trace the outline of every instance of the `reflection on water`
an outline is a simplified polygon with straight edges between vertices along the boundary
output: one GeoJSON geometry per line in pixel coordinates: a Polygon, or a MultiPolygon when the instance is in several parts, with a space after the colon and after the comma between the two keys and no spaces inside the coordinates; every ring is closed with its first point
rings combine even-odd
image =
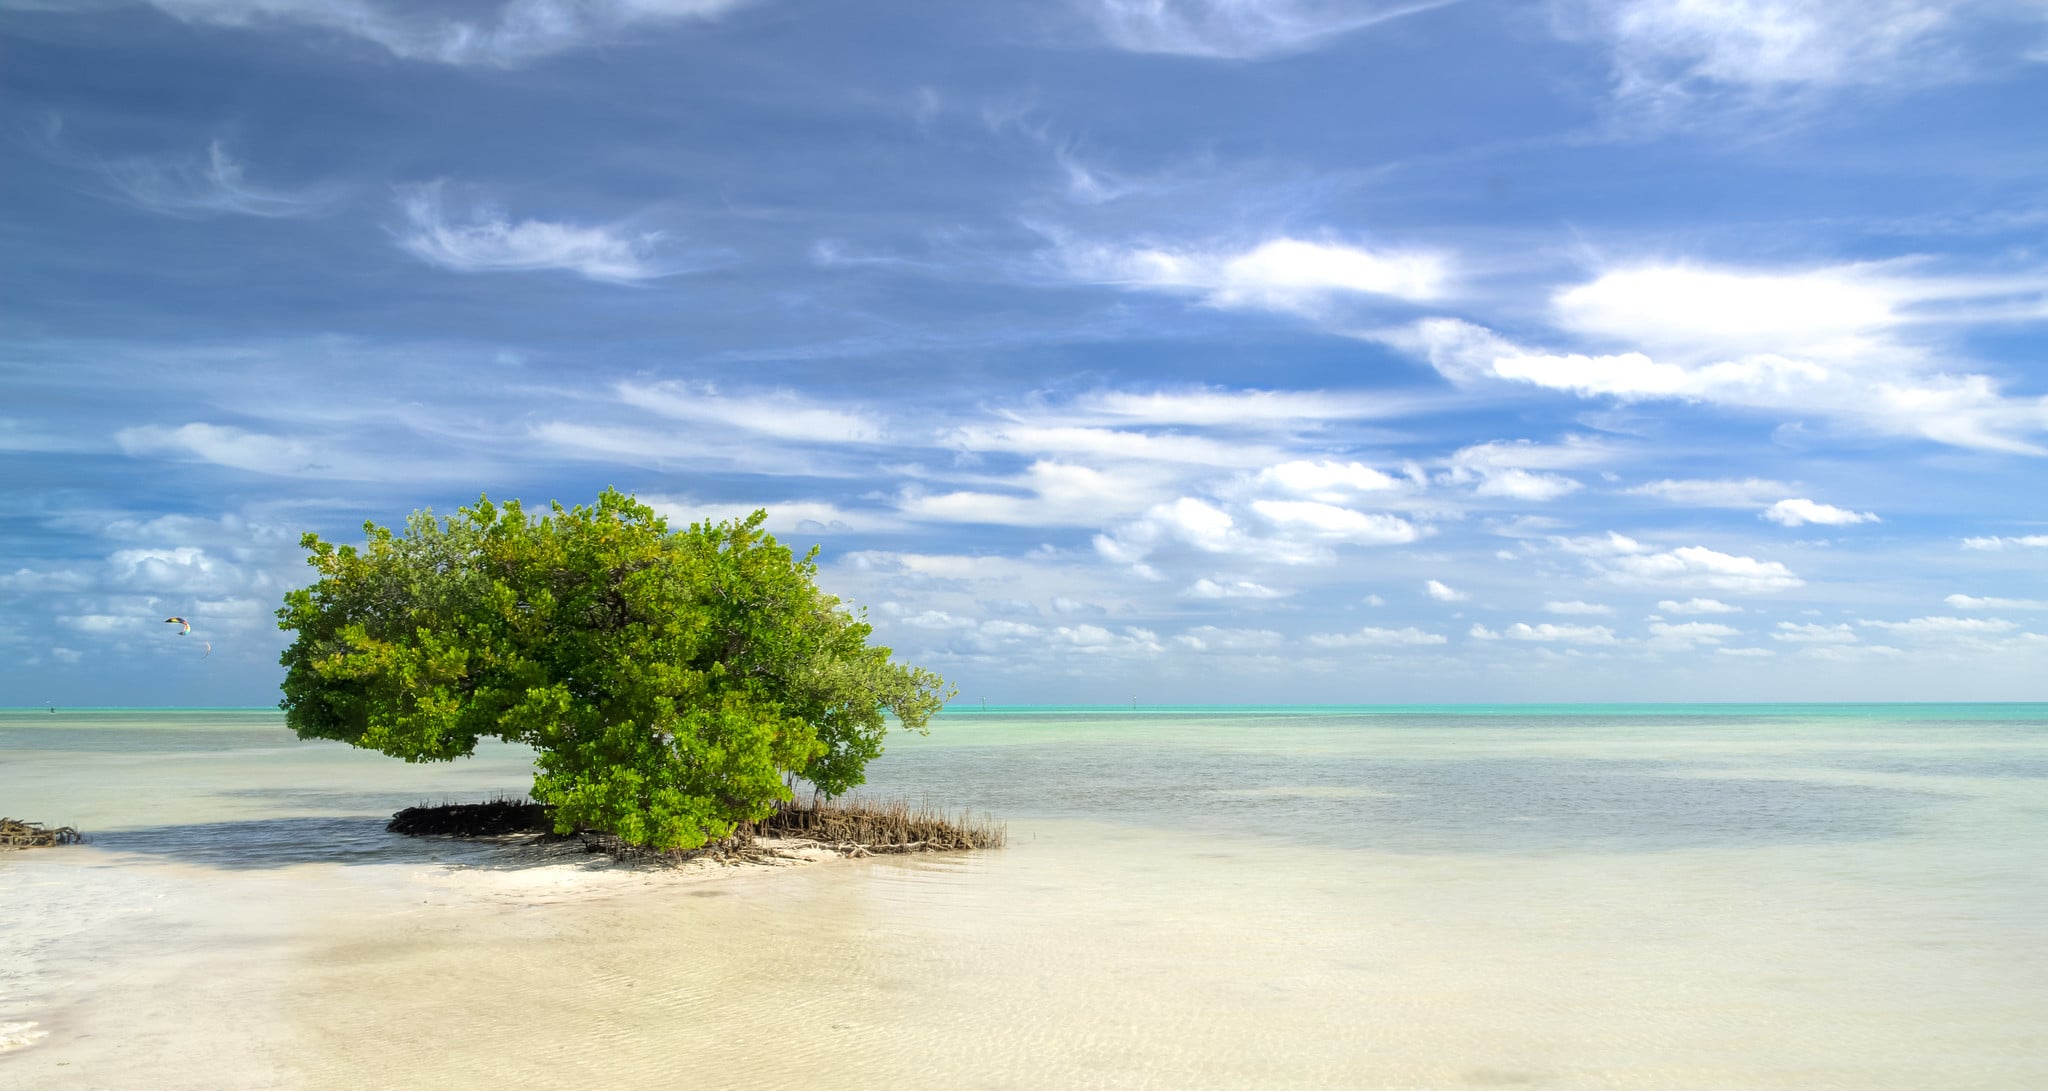
{"type": "Polygon", "coordinates": [[[389,811],[429,798],[481,798],[526,787],[528,755],[503,746],[457,766],[412,766],[326,744],[295,744],[271,715],[84,714],[59,728],[0,713],[0,803],[97,833],[87,849],[0,859],[0,913],[30,925],[0,933],[0,1023],[48,1036],[0,1055],[0,1084],[21,1073],[31,1086],[1242,1087],[2013,1088],[2048,1085],[2037,1027],[2048,1023],[2048,884],[2035,858],[2048,825],[2037,781],[2048,762],[2048,709],[2010,706],[1840,709],[1245,712],[962,714],[897,745],[872,768],[876,787],[1009,818],[1012,847],[992,854],[866,860],[687,881],[381,832],[389,811]]]}

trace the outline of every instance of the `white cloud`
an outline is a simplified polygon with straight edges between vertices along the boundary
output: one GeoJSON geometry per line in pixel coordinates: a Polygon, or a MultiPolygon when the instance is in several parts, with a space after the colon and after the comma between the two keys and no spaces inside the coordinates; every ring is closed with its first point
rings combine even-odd
{"type": "Polygon", "coordinates": [[[1785,483],[1755,477],[1736,480],[1659,480],[1623,490],[1624,494],[1650,496],[1676,503],[1705,507],[1743,508],[1766,502],[1769,496],[1782,496],[1796,487],[1785,483]]]}
{"type": "Polygon", "coordinates": [[[1305,531],[1321,539],[1368,545],[1401,544],[1416,541],[1421,534],[1414,525],[1399,517],[1380,513],[1366,513],[1316,501],[1257,500],[1251,504],[1252,510],[1279,527],[1305,531]]]}
{"type": "Polygon", "coordinates": [[[108,557],[110,581],[114,586],[189,596],[215,594],[240,590],[249,585],[249,577],[233,566],[196,546],[117,550],[108,557]]]}
{"type": "Polygon", "coordinates": [[[1659,609],[1667,613],[1683,615],[1742,613],[1741,607],[1721,602],[1715,599],[1695,597],[1684,601],[1662,600],[1657,604],[1659,609]]]}
{"type": "Polygon", "coordinates": [[[1615,612],[1613,608],[1606,605],[1574,600],[1547,602],[1544,607],[1545,611],[1554,614],[1573,616],[1604,615],[1611,615],[1615,612]]]}
{"type": "Polygon", "coordinates": [[[1257,483],[1324,501],[1338,502],[1355,493],[1395,491],[1404,487],[1403,481],[1357,462],[1342,463],[1328,460],[1293,460],[1261,470],[1256,479],[1257,483]]]}
{"type": "Polygon", "coordinates": [[[1695,621],[1682,623],[1655,622],[1648,625],[1653,645],[1689,649],[1699,643],[1717,643],[1727,638],[1741,635],[1740,631],[1730,626],[1713,623],[1695,621]]]}
{"type": "Polygon", "coordinates": [[[1693,546],[1652,553],[1628,539],[1614,535],[1624,543],[1637,546],[1636,550],[1623,550],[1600,563],[1610,580],[1624,584],[1697,588],[1744,593],[1766,593],[1802,586],[1805,582],[1781,563],[1723,553],[1706,547],[1693,546]]]}
{"type": "Polygon", "coordinates": [[[1748,104],[1774,103],[1802,93],[1861,84],[1890,87],[1960,74],[1942,48],[1942,37],[1958,4],[1936,0],[1574,0],[1573,6],[1587,13],[1585,27],[1612,47],[1616,95],[1660,118],[1710,95],[1726,95],[1748,104]]]}
{"type": "Polygon", "coordinates": [[[1212,600],[1235,599],[1270,599],[1283,597],[1290,592],[1276,590],[1249,580],[1229,580],[1219,581],[1203,578],[1197,580],[1182,593],[1187,597],[1212,600]]]}
{"type": "Polygon", "coordinates": [[[1487,442],[1456,450],[1449,460],[1450,469],[1441,478],[1452,485],[1476,482],[1474,495],[1545,503],[1582,488],[1581,483],[1564,475],[1536,471],[1593,465],[1609,457],[1603,445],[1569,436],[1562,444],[1544,445],[1525,440],[1487,442]]]}
{"type": "Polygon", "coordinates": [[[609,38],[637,24],[715,18],[741,5],[743,0],[510,0],[497,8],[493,18],[474,20],[442,18],[418,13],[418,9],[399,3],[395,11],[367,0],[148,0],[158,8],[186,22],[235,27],[293,25],[366,40],[403,59],[462,65],[511,65],[609,38]]]}
{"type": "Polygon", "coordinates": [[[1778,622],[1773,636],[1775,640],[1805,644],[1846,644],[1859,642],[1859,638],[1850,625],[1844,624],[1829,626],[1813,623],[1778,622]]]}
{"type": "Polygon", "coordinates": [[[2011,548],[2048,548],[2048,535],[2030,535],[2014,537],[1998,536],[1962,538],[1962,546],[1967,549],[1994,551],[2011,548]]]}
{"type": "Polygon", "coordinates": [[[1056,424],[1006,422],[953,428],[940,436],[943,444],[971,452],[997,451],[1044,455],[1059,455],[1108,460],[1129,460],[1233,468],[1258,466],[1282,457],[1283,451],[1265,444],[1230,442],[1202,436],[1056,424]]]}
{"type": "Polygon", "coordinates": [[[1848,525],[1880,521],[1876,514],[1862,513],[1801,498],[1790,498],[1778,501],[1760,513],[1760,518],[1788,527],[1796,527],[1808,524],[1823,525],[1848,525]]]}
{"type": "Polygon", "coordinates": [[[1446,5],[1453,0],[1425,0],[1421,2],[1372,3],[1359,0],[1080,0],[1084,11],[1092,18],[1105,41],[1127,51],[1226,59],[1258,59],[1311,50],[1338,36],[1377,23],[1446,5]]]}
{"type": "Polygon", "coordinates": [[[1441,645],[1447,643],[1447,637],[1412,627],[1392,629],[1367,626],[1351,632],[1320,634],[1311,634],[1304,639],[1312,647],[1332,649],[1358,647],[1419,646],[1441,645]]]}
{"type": "Polygon", "coordinates": [[[1061,245],[1060,256],[1065,272],[1076,279],[1134,289],[1197,294],[1213,306],[1313,313],[1335,298],[1369,296],[1418,301],[1441,296],[1449,271],[1444,256],[1425,251],[1376,251],[1337,243],[1315,242],[1282,237],[1243,251],[1061,245]]]}
{"type": "Polygon", "coordinates": [[[877,443],[885,438],[884,424],[869,415],[832,405],[822,405],[791,391],[781,390],[766,394],[722,394],[712,383],[672,381],[648,384],[622,383],[616,387],[621,401],[671,419],[690,421],[701,426],[739,428],[787,440],[820,443],[877,443]]]}
{"type": "Polygon", "coordinates": [[[1119,632],[1091,624],[1072,626],[1058,626],[1047,632],[1047,639],[1057,644],[1085,650],[1090,653],[1126,657],[1149,658],[1161,654],[1165,649],[1153,631],[1137,627],[1126,627],[1119,632]]]}
{"type": "Polygon", "coordinates": [[[1582,486],[1578,481],[1557,474],[1539,473],[1517,469],[1508,469],[1495,472],[1482,479],[1474,489],[1476,496],[1497,497],[1534,502],[1548,502],[1575,491],[1582,486]]]}
{"type": "MultiPolygon", "coordinates": [[[[1648,346],[1649,350],[1690,363],[1762,353],[1835,357],[1869,349],[1872,334],[1906,322],[1905,308],[1918,300],[1949,296],[1965,289],[1906,278],[1877,265],[1848,265],[1793,272],[1722,269],[1680,264],[1623,266],[1604,271],[1592,281],[1557,292],[1552,303],[1561,326],[1572,332],[1648,346]]],[[[1712,384],[1702,376],[1674,368],[1681,380],[1673,390],[1645,386],[1644,393],[1683,393],[1687,385],[1703,388],[1712,384]]]]}
{"type": "Polygon", "coordinates": [[[119,430],[114,438],[124,453],[136,457],[156,455],[200,461],[255,473],[292,477],[373,478],[379,475],[376,469],[337,460],[305,440],[257,433],[234,427],[195,422],[176,427],[144,426],[119,430]]]}
{"type": "Polygon", "coordinates": [[[1716,647],[1714,650],[1716,654],[1737,657],[1772,657],[1777,654],[1770,649],[1755,647],[1742,647],[1738,648],[1716,647]]]}
{"type": "Polygon", "coordinates": [[[849,510],[830,502],[798,499],[754,504],[703,501],[687,497],[642,494],[638,497],[668,520],[673,528],[701,521],[717,522],[744,519],[757,509],[765,509],[769,515],[765,525],[770,532],[778,534],[868,533],[896,528],[902,525],[900,520],[882,512],[849,510]]]}
{"type": "Polygon", "coordinates": [[[1172,502],[1153,506],[1142,519],[1111,534],[1097,535],[1093,542],[1098,552],[1115,562],[1134,563],[1143,560],[1162,542],[1178,542],[1208,553],[1238,552],[1245,548],[1245,536],[1230,513],[1199,499],[1183,497],[1172,502]]]}
{"type": "Polygon", "coordinates": [[[2048,600],[2041,600],[1995,597],[1978,597],[1960,594],[1951,594],[1943,600],[1954,609],[1984,610],[1990,609],[2023,611],[2040,610],[2048,610],[2048,600]]]}
{"type": "Polygon", "coordinates": [[[1882,629],[1901,635],[1921,637],[1994,634],[2007,633],[2019,627],[2016,623],[2002,619],[1929,616],[1899,622],[1873,621],[1860,621],[1863,626],[1882,629]]]}
{"type": "Polygon", "coordinates": [[[1552,538],[1553,543],[1566,552],[1589,558],[1603,558],[1649,552],[1650,548],[1639,541],[1610,530],[1606,535],[1597,537],[1565,538],[1552,538]]]}
{"type": "Polygon", "coordinates": [[[1605,626],[1593,626],[1545,623],[1532,626],[1518,621],[1497,632],[1475,622],[1469,634],[1477,640],[1494,640],[1505,639],[1528,642],[1603,645],[1616,643],[1613,631],[1605,626]]]}
{"type": "Polygon", "coordinates": [[[70,591],[84,590],[92,586],[93,576],[79,568],[61,568],[40,570],[22,566],[12,573],[0,574],[0,590],[27,592],[70,591]]]}
{"type": "Polygon", "coordinates": [[[429,264],[459,272],[570,271],[597,282],[630,283],[671,274],[651,258],[660,233],[623,234],[613,229],[536,220],[511,221],[501,212],[480,209],[470,224],[451,224],[443,216],[440,182],[404,189],[400,203],[410,229],[398,237],[400,247],[429,264]]]}
{"type": "Polygon", "coordinates": [[[1469,594],[1458,591],[1435,579],[1425,580],[1424,587],[1425,592],[1431,599],[1442,602],[1460,602],[1469,600],[1469,594]]]}
{"type": "Polygon", "coordinates": [[[1011,485],[1019,492],[965,490],[936,494],[908,493],[896,500],[902,514],[918,520],[1021,526],[1100,526],[1104,520],[1144,509],[1156,494],[1157,484],[1138,475],[1106,472],[1085,466],[1047,460],[1033,462],[1011,485]]]}
{"type": "Polygon", "coordinates": [[[1276,631],[1259,629],[1232,629],[1206,625],[1187,630],[1173,638],[1176,644],[1198,652],[1253,652],[1271,650],[1283,642],[1283,636],[1276,631]]]}
{"type": "Polygon", "coordinates": [[[1145,391],[1099,391],[1076,398],[1071,411],[1084,419],[1094,417],[1151,424],[1180,424],[1226,427],[1287,426],[1337,420],[1347,421],[1399,415],[1409,406],[1405,400],[1382,394],[1322,391],[1287,391],[1199,387],[1189,389],[1145,391]]]}
{"type": "Polygon", "coordinates": [[[1553,297],[1558,326],[1567,335],[1623,350],[1561,353],[1528,349],[1460,319],[1434,318],[1373,337],[1421,355],[1455,383],[1505,381],[1620,402],[1676,400],[1831,419],[1881,434],[1916,436],[1944,444],[2028,454],[2048,454],[2033,437],[2048,429],[2048,398],[2011,397],[1988,375],[1957,372],[1953,355],[1934,350],[1925,335],[1907,336],[1907,326],[1938,328],[1992,320],[2025,320],[2048,316],[2048,277],[2040,273],[1971,277],[1913,276],[1902,262],[1787,272],[1703,268],[1679,264],[1614,267],[1553,297]]]}
{"type": "Polygon", "coordinates": [[[107,165],[106,175],[123,195],[140,207],[172,216],[191,218],[228,214],[272,218],[290,218],[317,215],[331,207],[335,194],[319,189],[295,192],[260,186],[245,179],[245,165],[234,157],[221,141],[213,141],[203,158],[134,158],[107,165]]]}

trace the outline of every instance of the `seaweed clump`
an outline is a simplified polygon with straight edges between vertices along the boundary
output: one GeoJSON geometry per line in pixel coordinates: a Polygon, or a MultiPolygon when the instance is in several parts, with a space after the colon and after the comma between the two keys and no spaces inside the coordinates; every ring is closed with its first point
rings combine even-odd
{"type": "Polygon", "coordinates": [[[0,847],[8,849],[57,846],[82,842],[84,837],[74,828],[67,826],[47,828],[40,823],[0,818],[0,847]]]}

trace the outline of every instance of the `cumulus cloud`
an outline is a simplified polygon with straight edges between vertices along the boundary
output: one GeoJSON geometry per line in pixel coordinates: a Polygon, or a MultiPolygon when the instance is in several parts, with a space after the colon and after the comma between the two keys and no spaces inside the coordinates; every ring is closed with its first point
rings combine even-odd
{"type": "Polygon", "coordinates": [[[1312,50],[1341,35],[1378,23],[1443,6],[1453,0],[1377,3],[1360,0],[1081,0],[1082,8],[1109,44],[1127,51],[1225,59],[1260,59],[1312,50]]]}
{"type": "Polygon", "coordinates": [[[1273,589],[1249,580],[1212,580],[1208,578],[1202,578],[1197,580],[1182,593],[1191,598],[1214,600],[1233,599],[1270,599],[1284,597],[1288,592],[1273,589]]]}
{"type": "Polygon", "coordinates": [[[430,264],[461,273],[565,270],[598,282],[630,283],[671,274],[653,259],[653,251],[662,236],[657,232],[630,234],[613,229],[537,220],[513,221],[496,210],[480,210],[470,223],[450,223],[444,216],[439,182],[405,189],[399,202],[409,228],[398,236],[399,247],[430,264]]]}
{"type": "Polygon", "coordinates": [[[1614,561],[1611,576],[1624,582],[1669,586],[1694,586],[1719,590],[1757,593],[1784,590],[1800,586],[1805,582],[1781,563],[1728,554],[1695,545],[1657,553],[1621,557],[1614,561]]]}
{"type": "Polygon", "coordinates": [[[1258,484],[1328,502],[1340,502],[1354,494],[1397,491],[1403,487],[1403,481],[1357,462],[1342,463],[1328,460],[1294,460],[1263,469],[1255,479],[1258,484]]]}
{"type": "Polygon", "coordinates": [[[1574,600],[1547,602],[1544,607],[1545,611],[1553,614],[1586,616],[1587,615],[1611,615],[1615,612],[1613,608],[1606,605],[1574,600]]]}
{"type": "Polygon", "coordinates": [[[1859,642],[1859,638],[1851,626],[1844,624],[1829,626],[1813,623],[1778,622],[1773,636],[1775,640],[1804,644],[1847,644],[1859,642]]]}
{"type": "Polygon", "coordinates": [[[1648,626],[1652,646],[1666,648],[1689,649],[1700,643],[1716,644],[1725,639],[1741,635],[1740,631],[1730,626],[1698,621],[1681,623],[1655,622],[1648,626]]]}
{"type": "Polygon", "coordinates": [[[1760,513],[1760,518],[1788,527],[1796,527],[1809,524],[1836,526],[1880,521],[1878,516],[1872,513],[1862,513],[1801,498],[1791,498],[1778,501],[1760,513]]]}
{"type": "Polygon", "coordinates": [[[2019,611],[2048,610],[2048,600],[2042,600],[1998,597],[1979,597],[1960,594],[1951,594],[1944,599],[1945,603],[1956,609],[1981,610],[2014,610],[2019,611]]]}
{"type": "Polygon", "coordinates": [[[1469,600],[1469,594],[1458,591],[1435,579],[1425,580],[1424,587],[1425,592],[1431,599],[1442,602],[1460,602],[1469,600]]]}
{"type": "Polygon", "coordinates": [[[473,20],[426,14],[405,4],[386,6],[366,0],[148,0],[158,8],[185,22],[232,27],[291,26],[365,40],[402,59],[460,65],[509,66],[610,38],[638,24],[713,19],[744,4],[744,0],[511,0],[496,7],[492,16],[473,20]]]}
{"type": "Polygon", "coordinates": [[[1362,647],[1417,646],[1441,645],[1448,642],[1445,636],[1411,627],[1392,629],[1367,626],[1351,632],[1339,633],[1311,634],[1304,639],[1312,647],[1331,649],[1362,647]]]}
{"type": "Polygon", "coordinates": [[[1258,652],[1270,650],[1283,642],[1283,636],[1276,631],[1259,629],[1232,629],[1206,625],[1186,630],[1174,638],[1174,643],[1197,652],[1258,652]]]}
{"type": "Polygon", "coordinates": [[[1630,585],[1685,587],[1745,593],[1775,592],[1801,586],[1805,582],[1782,563],[1724,553],[1700,545],[1657,551],[1625,536],[1610,532],[1605,539],[1559,540],[1560,547],[1583,556],[1612,582],[1630,585]]]}
{"type": "Polygon", "coordinates": [[[1503,639],[1528,642],[1603,645],[1616,643],[1613,630],[1603,626],[1596,626],[1544,623],[1532,626],[1526,623],[1516,622],[1499,631],[1491,630],[1480,624],[1473,624],[1469,635],[1476,640],[1496,640],[1503,639]]]}
{"type": "Polygon", "coordinates": [[[1369,545],[1400,544],[1416,541],[1421,533],[1414,525],[1399,517],[1382,513],[1368,513],[1318,501],[1274,500],[1255,500],[1250,506],[1255,512],[1278,527],[1304,532],[1324,540],[1369,545]]]}
{"type": "Polygon", "coordinates": [[[1742,613],[1742,607],[1729,604],[1710,598],[1695,597],[1684,601],[1670,600],[1660,600],[1657,605],[1660,610],[1666,613],[1683,615],[1742,613]]]}
{"type": "Polygon", "coordinates": [[[1076,279],[1134,289],[1199,295],[1210,306],[1314,313],[1334,299],[1365,296],[1412,301],[1430,300],[1441,295],[1448,277],[1448,259],[1434,252],[1368,249],[1334,242],[1318,242],[1280,237],[1245,250],[1061,245],[1060,258],[1064,273],[1076,279]]]}

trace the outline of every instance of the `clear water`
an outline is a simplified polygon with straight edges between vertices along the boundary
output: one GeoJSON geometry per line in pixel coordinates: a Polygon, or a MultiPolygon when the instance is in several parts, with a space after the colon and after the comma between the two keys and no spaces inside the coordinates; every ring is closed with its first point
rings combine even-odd
{"type": "Polygon", "coordinates": [[[2017,1088],[2048,1085],[2048,873],[2048,705],[1799,706],[1795,705],[1305,709],[973,710],[943,716],[929,738],[900,735],[870,771],[874,791],[995,813],[1011,823],[1011,847],[991,854],[836,862],[791,870],[690,877],[383,834],[381,820],[399,806],[522,791],[528,755],[505,746],[452,766],[417,766],[289,737],[273,712],[0,712],[0,813],[86,827],[90,846],[0,856],[0,1087],[620,1086],[1075,1087],[2017,1088]]]}

